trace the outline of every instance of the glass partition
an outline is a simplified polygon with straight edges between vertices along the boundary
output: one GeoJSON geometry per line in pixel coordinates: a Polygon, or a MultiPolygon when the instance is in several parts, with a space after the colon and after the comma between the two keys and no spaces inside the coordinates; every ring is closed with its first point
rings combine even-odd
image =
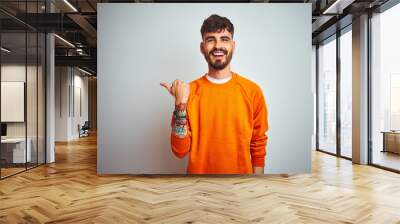
{"type": "Polygon", "coordinates": [[[25,108],[26,90],[26,81],[27,67],[26,62],[27,58],[26,37],[26,32],[17,32],[15,33],[2,33],[1,36],[1,84],[1,104],[0,108],[1,114],[1,125],[2,133],[0,149],[1,151],[1,172],[2,178],[26,170],[26,162],[31,162],[31,150],[27,151],[26,138],[26,112],[25,108]]]}
{"type": "Polygon", "coordinates": [[[371,154],[372,164],[395,170],[400,171],[400,65],[399,61],[400,43],[400,34],[398,31],[398,24],[400,24],[400,6],[399,4],[383,12],[373,16],[371,20],[372,48],[371,97],[371,119],[372,155],[371,154]]]}
{"type": "Polygon", "coordinates": [[[336,37],[334,36],[324,43],[320,44],[318,48],[318,108],[319,117],[318,128],[318,146],[320,150],[336,154],[336,84],[336,37]]]}
{"type": "MultiPolygon", "coordinates": [[[[0,101],[1,140],[0,149],[0,177],[1,179],[37,166],[37,165],[45,163],[45,69],[45,61],[46,57],[45,46],[46,42],[45,35],[35,28],[14,18],[11,14],[6,14],[0,11],[0,45],[1,49],[0,64],[0,90],[1,94],[0,101]]],[[[24,13],[43,13],[45,9],[44,6],[45,1],[0,1],[0,7],[12,10],[20,17],[24,13]]]]}

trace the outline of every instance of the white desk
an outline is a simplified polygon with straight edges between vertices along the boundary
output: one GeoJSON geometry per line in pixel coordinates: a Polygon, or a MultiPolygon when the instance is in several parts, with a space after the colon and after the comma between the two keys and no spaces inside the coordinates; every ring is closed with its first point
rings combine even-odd
{"type": "Polygon", "coordinates": [[[9,146],[13,146],[12,151],[12,163],[20,163],[31,162],[31,139],[27,137],[27,143],[28,141],[26,153],[25,155],[25,138],[7,138],[5,139],[1,139],[1,141],[2,147],[7,147],[5,150],[2,148],[2,151],[9,150],[8,148],[9,146]],[[27,161],[24,160],[27,158],[27,161]]]}

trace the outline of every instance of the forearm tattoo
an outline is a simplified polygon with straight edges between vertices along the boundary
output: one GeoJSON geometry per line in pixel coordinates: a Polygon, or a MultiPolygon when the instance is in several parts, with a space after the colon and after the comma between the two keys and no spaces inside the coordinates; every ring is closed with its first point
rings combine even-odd
{"type": "Polygon", "coordinates": [[[186,137],[187,133],[187,123],[186,104],[180,104],[175,106],[175,109],[173,113],[174,121],[172,129],[173,133],[177,136],[181,138],[182,138],[186,137]]]}

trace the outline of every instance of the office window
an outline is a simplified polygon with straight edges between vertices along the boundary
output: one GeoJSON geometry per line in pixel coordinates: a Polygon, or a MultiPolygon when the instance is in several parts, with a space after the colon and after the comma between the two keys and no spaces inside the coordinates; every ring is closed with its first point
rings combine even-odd
{"type": "Polygon", "coordinates": [[[350,158],[352,157],[352,33],[350,27],[340,36],[340,111],[341,131],[340,133],[341,145],[340,149],[341,155],[350,158]]]}
{"type": "Polygon", "coordinates": [[[400,170],[400,65],[399,61],[400,43],[400,34],[398,31],[398,24],[400,24],[400,5],[397,5],[379,14],[375,14],[371,20],[372,25],[371,29],[372,35],[372,50],[371,97],[371,118],[372,122],[371,126],[372,142],[372,163],[378,165],[397,170],[400,170]]]}
{"type": "Polygon", "coordinates": [[[313,123],[314,121],[312,140],[312,148],[314,151],[317,147],[316,146],[316,134],[317,128],[316,130],[317,121],[316,108],[317,104],[316,101],[317,97],[316,88],[316,62],[317,57],[316,52],[316,47],[314,44],[312,47],[312,61],[311,59],[312,65],[312,70],[311,68],[312,74],[312,83],[313,89],[312,93],[313,97],[313,123]]]}
{"type": "Polygon", "coordinates": [[[334,35],[326,43],[319,45],[318,52],[318,113],[319,120],[318,125],[318,146],[320,150],[326,151],[332,153],[336,153],[336,40],[334,35]]]}
{"type": "Polygon", "coordinates": [[[396,74],[391,74],[390,79],[390,126],[390,130],[400,130],[400,73],[396,74]]]}

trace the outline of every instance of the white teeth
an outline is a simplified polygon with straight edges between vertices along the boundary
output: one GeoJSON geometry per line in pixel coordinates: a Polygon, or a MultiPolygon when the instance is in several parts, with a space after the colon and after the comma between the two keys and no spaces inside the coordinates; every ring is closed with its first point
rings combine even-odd
{"type": "Polygon", "coordinates": [[[214,52],[213,55],[215,55],[220,56],[225,54],[222,52],[214,52]]]}

